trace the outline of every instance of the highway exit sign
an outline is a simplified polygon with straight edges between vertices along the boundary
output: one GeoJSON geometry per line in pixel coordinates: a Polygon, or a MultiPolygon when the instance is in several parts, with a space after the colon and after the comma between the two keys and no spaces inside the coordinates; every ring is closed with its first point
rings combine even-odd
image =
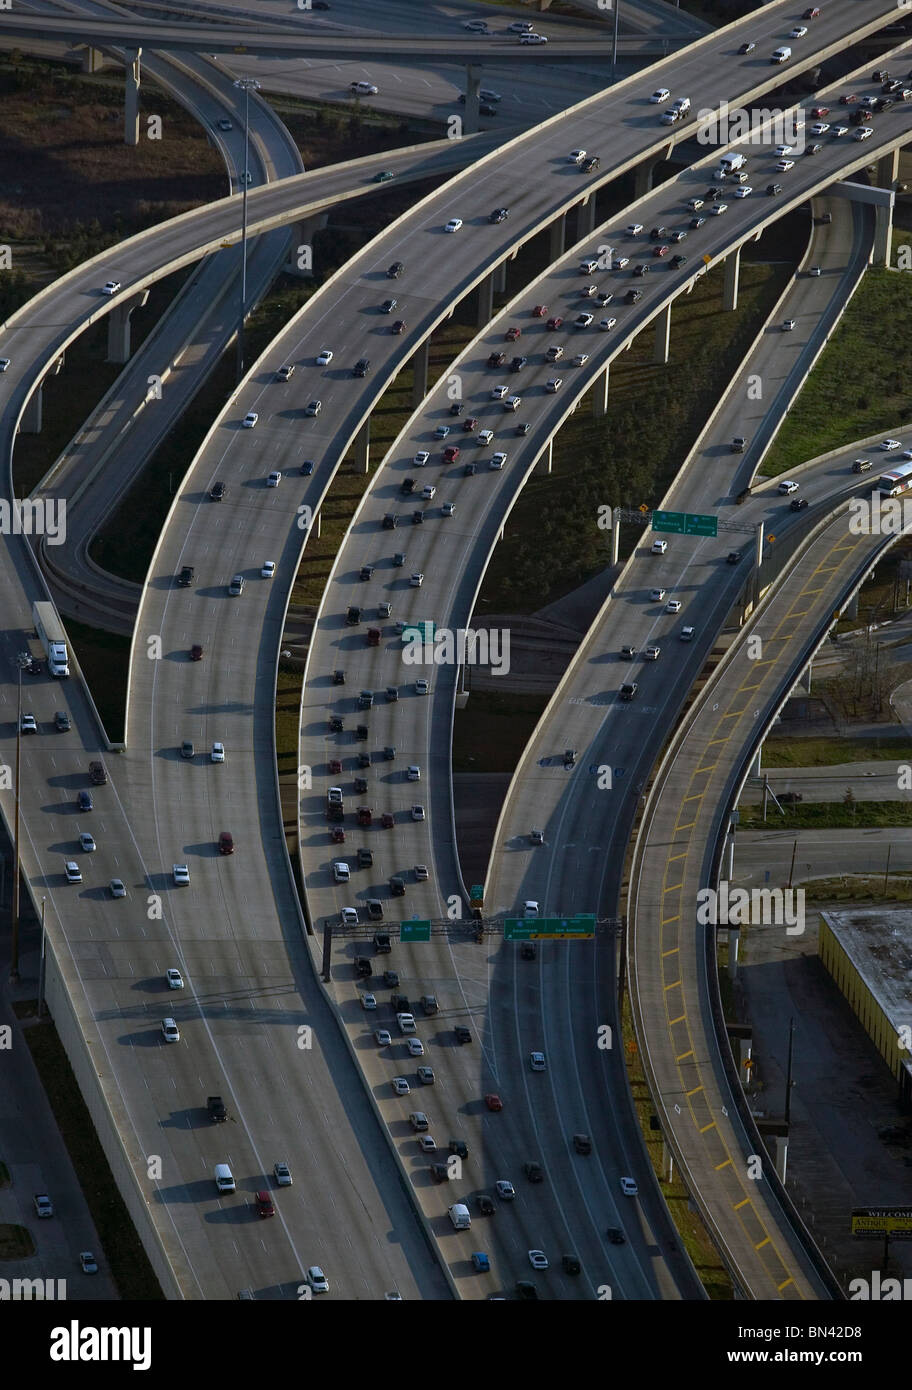
{"type": "Polygon", "coordinates": [[[588,939],[594,936],[596,919],[594,914],[579,914],[571,918],[504,919],[504,941],[523,941],[537,939],[571,938],[576,939],[588,939]]]}
{"type": "Polygon", "coordinates": [[[431,620],[422,620],[417,623],[406,626],[401,634],[403,643],[419,641],[423,644],[433,643],[437,625],[431,620]]]}
{"type": "Polygon", "coordinates": [[[431,920],[411,920],[400,923],[400,942],[405,943],[429,942],[431,933],[431,920]]]}
{"type": "Polygon", "coordinates": [[[470,886],[470,901],[477,902],[483,901],[484,893],[483,885],[476,884],[470,886]]]}
{"type": "Polygon", "coordinates": [[[652,531],[712,537],[717,537],[718,521],[714,515],[661,511],[655,510],[652,514],[652,531]]]}

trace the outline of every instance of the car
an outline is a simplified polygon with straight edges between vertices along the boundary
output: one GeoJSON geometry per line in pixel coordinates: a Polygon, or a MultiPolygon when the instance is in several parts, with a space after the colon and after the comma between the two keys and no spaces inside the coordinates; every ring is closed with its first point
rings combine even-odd
{"type": "Polygon", "coordinates": [[[836,138],[841,138],[849,133],[849,126],[840,124],[832,127],[831,130],[831,137],[836,138]]]}
{"type": "Polygon", "coordinates": [[[670,264],[672,268],[679,268],[687,263],[687,257],[679,253],[672,257],[670,264]]]}
{"type": "Polygon", "coordinates": [[[859,99],[857,94],[851,93],[841,95],[840,100],[840,104],[846,105],[858,103],[859,99]]]}
{"type": "Polygon", "coordinates": [[[605,291],[597,293],[596,299],[597,303],[603,307],[612,302],[614,297],[613,293],[605,291]]]}
{"type": "Polygon", "coordinates": [[[175,886],[189,886],[190,882],[190,875],[188,865],[176,863],[172,865],[172,875],[175,886]]]}
{"type": "Polygon", "coordinates": [[[664,601],[666,592],[664,588],[653,588],[650,592],[650,600],[654,602],[660,602],[664,601]]]}
{"type": "Polygon", "coordinates": [[[509,388],[505,385],[498,385],[490,389],[490,399],[495,400],[504,400],[508,394],[509,388]]]}
{"type": "Polygon", "coordinates": [[[258,413],[251,411],[246,414],[242,422],[242,427],[246,429],[254,429],[258,421],[258,413]]]}
{"type": "Polygon", "coordinates": [[[821,121],[813,123],[810,128],[811,134],[817,136],[825,134],[830,128],[829,122],[821,121]]]}
{"type": "Polygon", "coordinates": [[[304,411],[305,416],[309,418],[314,418],[322,411],[322,401],[319,399],[314,399],[309,402],[304,411]]]}
{"type": "Polygon", "coordinates": [[[503,1103],[501,1097],[493,1092],[485,1095],[484,1099],[487,1109],[492,1112],[500,1112],[503,1108],[503,1103]]]}
{"type": "Polygon", "coordinates": [[[600,320],[599,327],[600,331],[609,331],[613,329],[617,323],[616,317],[611,317],[600,320]]]}
{"type": "Polygon", "coordinates": [[[501,223],[509,217],[509,208],[501,207],[493,210],[489,215],[488,220],[489,224],[497,224],[501,223]]]}
{"type": "Polygon", "coordinates": [[[901,441],[892,438],[888,438],[883,440],[880,446],[881,450],[885,452],[890,452],[895,450],[901,448],[901,441]]]}
{"type": "Polygon", "coordinates": [[[350,84],[350,90],[352,94],[361,95],[378,95],[378,90],[377,86],[367,81],[362,80],[360,81],[355,81],[350,84]]]}
{"type": "Polygon", "coordinates": [[[696,230],[704,224],[707,218],[700,216],[695,216],[690,219],[689,225],[690,229],[696,230]]]}
{"type": "Polygon", "coordinates": [[[635,222],[626,226],[625,233],[627,236],[634,237],[642,233],[644,229],[642,224],[635,222]]]}
{"type": "Polygon", "coordinates": [[[304,476],[310,476],[314,473],[315,464],[313,460],[305,460],[300,467],[300,474],[304,476]]]}
{"type": "Polygon", "coordinates": [[[546,1062],[545,1053],[538,1051],[534,1051],[530,1053],[530,1067],[533,1072],[542,1072],[546,1070],[546,1062]]]}
{"type": "Polygon", "coordinates": [[[471,1033],[468,1027],[464,1025],[456,1025],[454,1028],[454,1034],[457,1042],[461,1045],[471,1043],[471,1033]]]}
{"type": "Polygon", "coordinates": [[[428,1066],[419,1066],[416,1073],[420,1082],[424,1085],[430,1085],[434,1084],[435,1080],[433,1069],[428,1066]]]}
{"type": "MultiPolygon", "coordinates": [[[[541,318],[545,317],[547,310],[547,305],[539,304],[533,307],[531,314],[534,317],[541,318]]],[[[549,322],[548,327],[552,326],[551,322],[549,322]]]]}
{"type": "Polygon", "coordinates": [[[443,229],[445,233],[456,233],[463,225],[463,221],[459,218],[452,218],[448,220],[443,229]]]}
{"type": "Polygon", "coordinates": [[[682,601],[675,599],[669,599],[666,604],[665,611],[673,614],[681,611],[682,606],[682,601]]]}
{"type": "Polygon", "coordinates": [[[802,25],[797,25],[792,28],[789,35],[792,39],[796,39],[805,37],[808,31],[806,26],[802,25]]]}
{"type": "Polygon", "coordinates": [[[793,511],[799,511],[807,508],[809,504],[807,498],[794,498],[790,504],[790,509],[793,511]]]}
{"type": "Polygon", "coordinates": [[[662,104],[670,99],[670,90],[664,87],[661,87],[653,92],[649,99],[650,104],[662,104]]]}
{"type": "Polygon", "coordinates": [[[803,12],[802,19],[806,20],[819,17],[821,11],[820,7],[814,6],[807,9],[803,12]]]}
{"type": "Polygon", "coordinates": [[[198,661],[202,660],[204,652],[202,645],[198,644],[192,644],[190,651],[190,661],[198,661]]]}
{"type": "Polygon", "coordinates": [[[232,834],[226,830],[219,833],[218,846],[219,854],[225,856],[233,854],[235,848],[232,834]]]}
{"type": "Polygon", "coordinates": [[[490,460],[489,467],[493,470],[502,470],[508,457],[505,451],[497,451],[492,456],[490,460]]]}
{"type": "Polygon", "coordinates": [[[664,555],[667,552],[668,544],[664,539],[657,539],[652,542],[650,554],[664,555]]]}
{"type": "Polygon", "coordinates": [[[740,45],[737,55],[742,56],[753,52],[756,46],[755,42],[747,41],[740,45]]]}
{"type": "Polygon", "coordinates": [[[562,378],[558,377],[548,378],[546,385],[546,392],[551,393],[556,393],[562,385],[562,378]]]}
{"type": "Polygon", "coordinates": [[[185,985],[180,971],[175,968],[169,968],[166,972],[166,981],[170,989],[182,989],[185,985]]]}
{"type": "Polygon", "coordinates": [[[544,1179],[544,1173],[542,1167],[538,1162],[531,1161],[523,1164],[523,1171],[529,1182],[533,1183],[541,1183],[544,1179]]]}
{"type": "Polygon", "coordinates": [[[808,145],[805,150],[805,155],[816,155],[822,149],[822,145],[816,142],[808,145]]]}
{"type": "Polygon", "coordinates": [[[34,715],[30,713],[25,713],[20,716],[19,729],[21,734],[38,734],[38,726],[34,715]]]}
{"type": "Polygon", "coordinates": [[[600,157],[597,155],[591,155],[582,161],[580,167],[583,172],[592,172],[596,170],[600,167],[600,157]]]}
{"type": "Polygon", "coordinates": [[[645,647],[643,653],[644,659],[649,660],[657,660],[660,654],[661,648],[655,644],[650,644],[645,647]]]}
{"type": "Polygon", "coordinates": [[[512,358],[510,365],[511,371],[518,372],[522,370],[529,360],[526,356],[519,355],[512,358]]]}
{"type": "Polygon", "coordinates": [[[549,1262],[544,1253],[540,1250],[528,1250],[528,1256],[530,1263],[535,1270],[544,1270],[549,1268],[549,1262]]]}
{"type": "Polygon", "coordinates": [[[622,1193],[627,1196],[636,1196],[638,1192],[638,1188],[634,1179],[628,1176],[621,1176],[620,1183],[622,1193]]]}
{"type": "Polygon", "coordinates": [[[616,269],[624,269],[629,264],[630,258],[623,255],[614,258],[613,267],[616,269]]]}
{"type": "Polygon", "coordinates": [[[66,879],[68,883],[82,883],[82,875],[78,865],[73,861],[66,861],[64,866],[66,879]]]}
{"type": "Polygon", "coordinates": [[[590,326],[594,320],[594,315],[591,313],[581,313],[574,321],[576,326],[579,328],[586,328],[590,326]]]}
{"type": "Polygon", "coordinates": [[[432,484],[428,484],[424,486],[421,496],[423,500],[432,500],[436,494],[436,486],[432,484]]]}
{"type": "Polygon", "coordinates": [[[793,318],[790,318],[783,321],[782,328],[783,331],[793,331],[797,325],[797,320],[793,318]]]}
{"type": "Polygon", "coordinates": [[[417,588],[422,586],[424,577],[422,572],[414,572],[410,577],[410,587],[415,587],[417,588]]]}
{"type": "Polygon", "coordinates": [[[792,480],[783,480],[778,484],[777,491],[781,495],[788,495],[799,491],[799,483],[792,480]]]}
{"type": "MultiPolygon", "coordinates": [[[[481,430],[477,437],[477,442],[482,446],[486,446],[490,444],[494,438],[493,431],[487,428],[481,430]]],[[[507,391],[505,387],[503,391],[507,391]]]]}
{"type": "Polygon", "coordinates": [[[286,1162],[278,1161],[274,1164],[273,1171],[277,1187],[293,1185],[293,1181],[289,1166],[286,1162]]]}
{"type": "Polygon", "coordinates": [[[505,364],[506,360],[506,353],[503,351],[494,350],[489,355],[487,359],[487,366],[490,368],[496,368],[505,364]]]}
{"type": "Polygon", "coordinates": [[[388,1030],[383,1029],[374,1031],[374,1038],[377,1045],[381,1047],[390,1046],[392,1043],[392,1037],[388,1030]]]}
{"type": "Polygon", "coordinates": [[[448,464],[454,462],[458,459],[460,452],[460,446],[453,444],[449,444],[443,451],[443,462],[448,464]]]}
{"type": "Polygon", "coordinates": [[[855,130],[854,139],[857,141],[862,141],[868,139],[873,135],[873,129],[869,126],[862,126],[855,130]]]}
{"type": "Polygon", "coordinates": [[[819,278],[822,273],[821,267],[816,265],[810,267],[808,273],[811,278],[819,278]]]}
{"type": "Polygon", "coordinates": [[[427,865],[421,864],[416,864],[414,867],[414,873],[416,881],[428,881],[429,875],[429,871],[427,865]]]}
{"type": "Polygon", "coordinates": [[[101,293],[106,296],[111,296],[117,293],[121,288],[121,283],[114,280],[108,280],[102,287],[101,293]]]}
{"type": "Polygon", "coordinates": [[[321,1267],[315,1265],[308,1268],[307,1273],[307,1281],[314,1293],[324,1293],[329,1291],[329,1286],[328,1281],[321,1267]]]}
{"type": "Polygon", "coordinates": [[[407,1048],[410,1056],[424,1056],[424,1046],[420,1039],[413,1037],[407,1038],[407,1048]]]}
{"type": "Polygon", "coordinates": [[[96,843],[94,837],[88,832],[82,832],[79,837],[81,847],[84,852],[94,852],[96,849],[96,843]]]}
{"type": "Polygon", "coordinates": [[[273,471],[268,474],[266,482],[266,486],[269,488],[277,488],[282,480],[282,473],[279,471],[273,471]]]}
{"type": "Polygon", "coordinates": [[[361,1004],[362,1008],[366,1011],[374,1011],[378,1008],[376,996],[372,993],[368,992],[360,996],[361,1004]]]}
{"type": "Polygon", "coordinates": [[[787,158],[780,158],[774,167],[781,172],[786,172],[794,167],[794,160],[787,158]]]}
{"type": "Polygon", "coordinates": [[[734,197],[743,199],[749,196],[753,193],[753,188],[749,185],[741,185],[734,190],[734,197]]]}
{"type": "Polygon", "coordinates": [[[428,679],[421,678],[415,681],[415,690],[416,694],[425,695],[429,694],[430,687],[428,679]]]}
{"type": "Polygon", "coordinates": [[[571,151],[567,158],[567,163],[579,165],[586,156],[586,149],[580,148],[571,151]]]}
{"type": "Polygon", "coordinates": [[[633,271],[633,275],[638,278],[641,278],[650,272],[650,268],[647,263],[643,263],[636,266],[633,271]]]}
{"type": "Polygon", "coordinates": [[[495,1189],[498,1196],[505,1201],[511,1201],[515,1199],[515,1190],[513,1184],[508,1180],[501,1179],[495,1181],[495,1189]]]}
{"type": "Polygon", "coordinates": [[[170,1017],[162,1019],[160,1027],[162,1034],[166,1042],[171,1043],[179,1042],[180,1038],[180,1032],[175,1020],[170,1017]]]}
{"type": "Polygon", "coordinates": [[[126,888],[122,880],[114,878],[109,881],[109,888],[112,898],[125,898],[127,895],[126,888]]]}
{"type": "MultiPolygon", "coordinates": [[[[357,910],[353,907],[345,907],[341,909],[341,922],[343,926],[354,926],[358,924],[358,915],[357,910]]],[[[371,1007],[370,1004],[364,1007],[371,1007]]]]}
{"type": "MultiPolygon", "coordinates": [[[[852,471],[855,473],[869,472],[872,466],[870,460],[863,458],[857,458],[852,465],[852,471]]],[[[904,451],[903,457],[909,456],[912,459],[912,450],[904,451]]]]}
{"type": "Polygon", "coordinates": [[[768,196],[776,196],[782,193],[782,185],[774,182],[767,185],[765,191],[768,196]]]}
{"type": "Polygon", "coordinates": [[[402,1077],[394,1077],[391,1083],[394,1093],[398,1096],[406,1095],[410,1093],[410,1087],[406,1078],[402,1077]]]}
{"type": "Polygon", "coordinates": [[[715,202],[709,210],[711,215],[720,216],[724,214],[728,209],[728,205],[723,202],[715,202]]]}
{"type": "Polygon", "coordinates": [[[425,809],[421,804],[416,804],[411,807],[411,819],[414,821],[424,821],[426,817],[425,814],[425,809]]]}
{"type": "Polygon", "coordinates": [[[548,38],[545,36],[533,31],[532,32],[526,31],[519,36],[519,43],[522,45],[542,45],[548,43],[548,38]]]}
{"type": "Polygon", "coordinates": [[[579,292],[580,297],[587,298],[594,297],[597,292],[597,285],[593,283],[583,286],[579,292]]]}

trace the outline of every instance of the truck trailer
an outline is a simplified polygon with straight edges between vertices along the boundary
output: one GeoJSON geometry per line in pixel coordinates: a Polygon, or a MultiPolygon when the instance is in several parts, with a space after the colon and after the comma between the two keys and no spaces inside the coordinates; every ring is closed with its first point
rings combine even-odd
{"type": "Polygon", "coordinates": [[[49,670],[52,676],[59,678],[70,677],[65,632],[52,602],[34,602],[32,610],[33,620],[37,636],[47,656],[49,670]]]}

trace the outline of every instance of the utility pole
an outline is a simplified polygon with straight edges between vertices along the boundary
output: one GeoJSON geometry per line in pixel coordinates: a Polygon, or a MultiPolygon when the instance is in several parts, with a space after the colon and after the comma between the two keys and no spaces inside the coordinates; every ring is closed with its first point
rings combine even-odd
{"type": "Polygon", "coordinates": [[[611,65],[611,83],[614,84],[616,76],[616,72],[619,26],[619,20],[620,0],[614,0],[614,16],[613,43],[611,65]]]}
{"type": "Polygon", "coordinates": [[[793,1050],[794,1024],[794,1019],[792,1018],[789,1025],[789,1037],[787,1067],[784,1121],[787,1131],[790,1123],[790,1102],[792,1082],[793,1050]]]}
{"type": "Polygon", "coordinates": [[[19,982],[19,954],[20,874],[19,870],[20,858],[20,796],[22,703],[21,699],[22,671],[21,665],[18,671],[17,723],[16,748],[14,831],[12,878],[11,931],[11,957],[9,977],[11,985],[19,982]]]}
{"type": "Polygon", "coordinates": [[[237,333],[237,356],[236,379],[240,382],[244,371],[244,325],[246,302],[247,230],[248,218],[249,148],[249,95],[251,90],[260,91],[260,84],[255,78],[243,77],[235,80],[233,85],[245,93],[244,115],[244,163],[242,175],[243,184],[242,191],[241,281],[238,332],[237,333]]]}

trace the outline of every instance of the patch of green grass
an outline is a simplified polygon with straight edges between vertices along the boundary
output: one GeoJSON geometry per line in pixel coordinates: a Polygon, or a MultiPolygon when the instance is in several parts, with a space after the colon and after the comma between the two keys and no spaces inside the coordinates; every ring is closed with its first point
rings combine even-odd
{"type": "Polygon", "coordinates": [[[884,874],[874,875],[851,875],[802,881],[802,885],[808,897],[813,897],[814,903],[823,910],[831,903],[849,901],[876,901],[888,904],[912,900],[912,878],[890,875],[885,885],[884,874]]]}
{"type": "Polygon", "coordinates": [[[897,828],[912,825],[912,804],[903,802],[856,801],[848,805],[837,802],[803,803],[796,806],[786,804],[784,816],[776,815],[773,821],[762,822],[762,808],[746,806],[740,808],[739,829],[746,830],[775,828],[789,830],[798,829],[845,828],[857,829],[878,828],[897,828]]]}
{"type": "Polygon", "coordinates": [[[33,1256],[36,1252],[36,1246],[30,1233],[26,1227],[14,1224],[1,1224],[0,1229],[0,1261],[24,1259],[33,1256]]]}
{"type": "Polygon", "coordinates": [[[912,741],[905,735],[886,735],[865,739],[801,737],[797,735],[786,738],[768,738],[763,745],[762,759],[764,768],[775,768],[829,766],[868,760],[912,761],[912,741]]]}
{"type": "Polygon", "coordinates": [[[841,320],[839,329],[822,353],[763,463],[762,474],[773,477],[815,456],[844,445],[848,441],[881,432],[888,433],[908,421],[912,412],[912,387],[905,367],[912,330],[912,276],[885,270],[869,269],[841,320]]]}
{"type": "Polygon", "coordinates": [[[146,1301],[163,1299],[163,1295],[112,1175],[92,1120],[52,1021],[44,1020],[24,1028],[24,1036],[36,1066],[91,1214],[114,1280],[122,1299],[146,1301]]]}
{"type": "Polygon", "coordinates": [[[279,774],[295,773],[298,764],[299,748],[298,738],[302,681],[302,673],[280,666],[277,683],[276,718],[276,743],[279,774]]]}
{"type": "Polygon", "coordinates": [[[455,714],[453,748],[453,771],[458,772],[512,773],[547,703],[548,695],[480,691],[470,694],[466,707],[455,714]]]}

